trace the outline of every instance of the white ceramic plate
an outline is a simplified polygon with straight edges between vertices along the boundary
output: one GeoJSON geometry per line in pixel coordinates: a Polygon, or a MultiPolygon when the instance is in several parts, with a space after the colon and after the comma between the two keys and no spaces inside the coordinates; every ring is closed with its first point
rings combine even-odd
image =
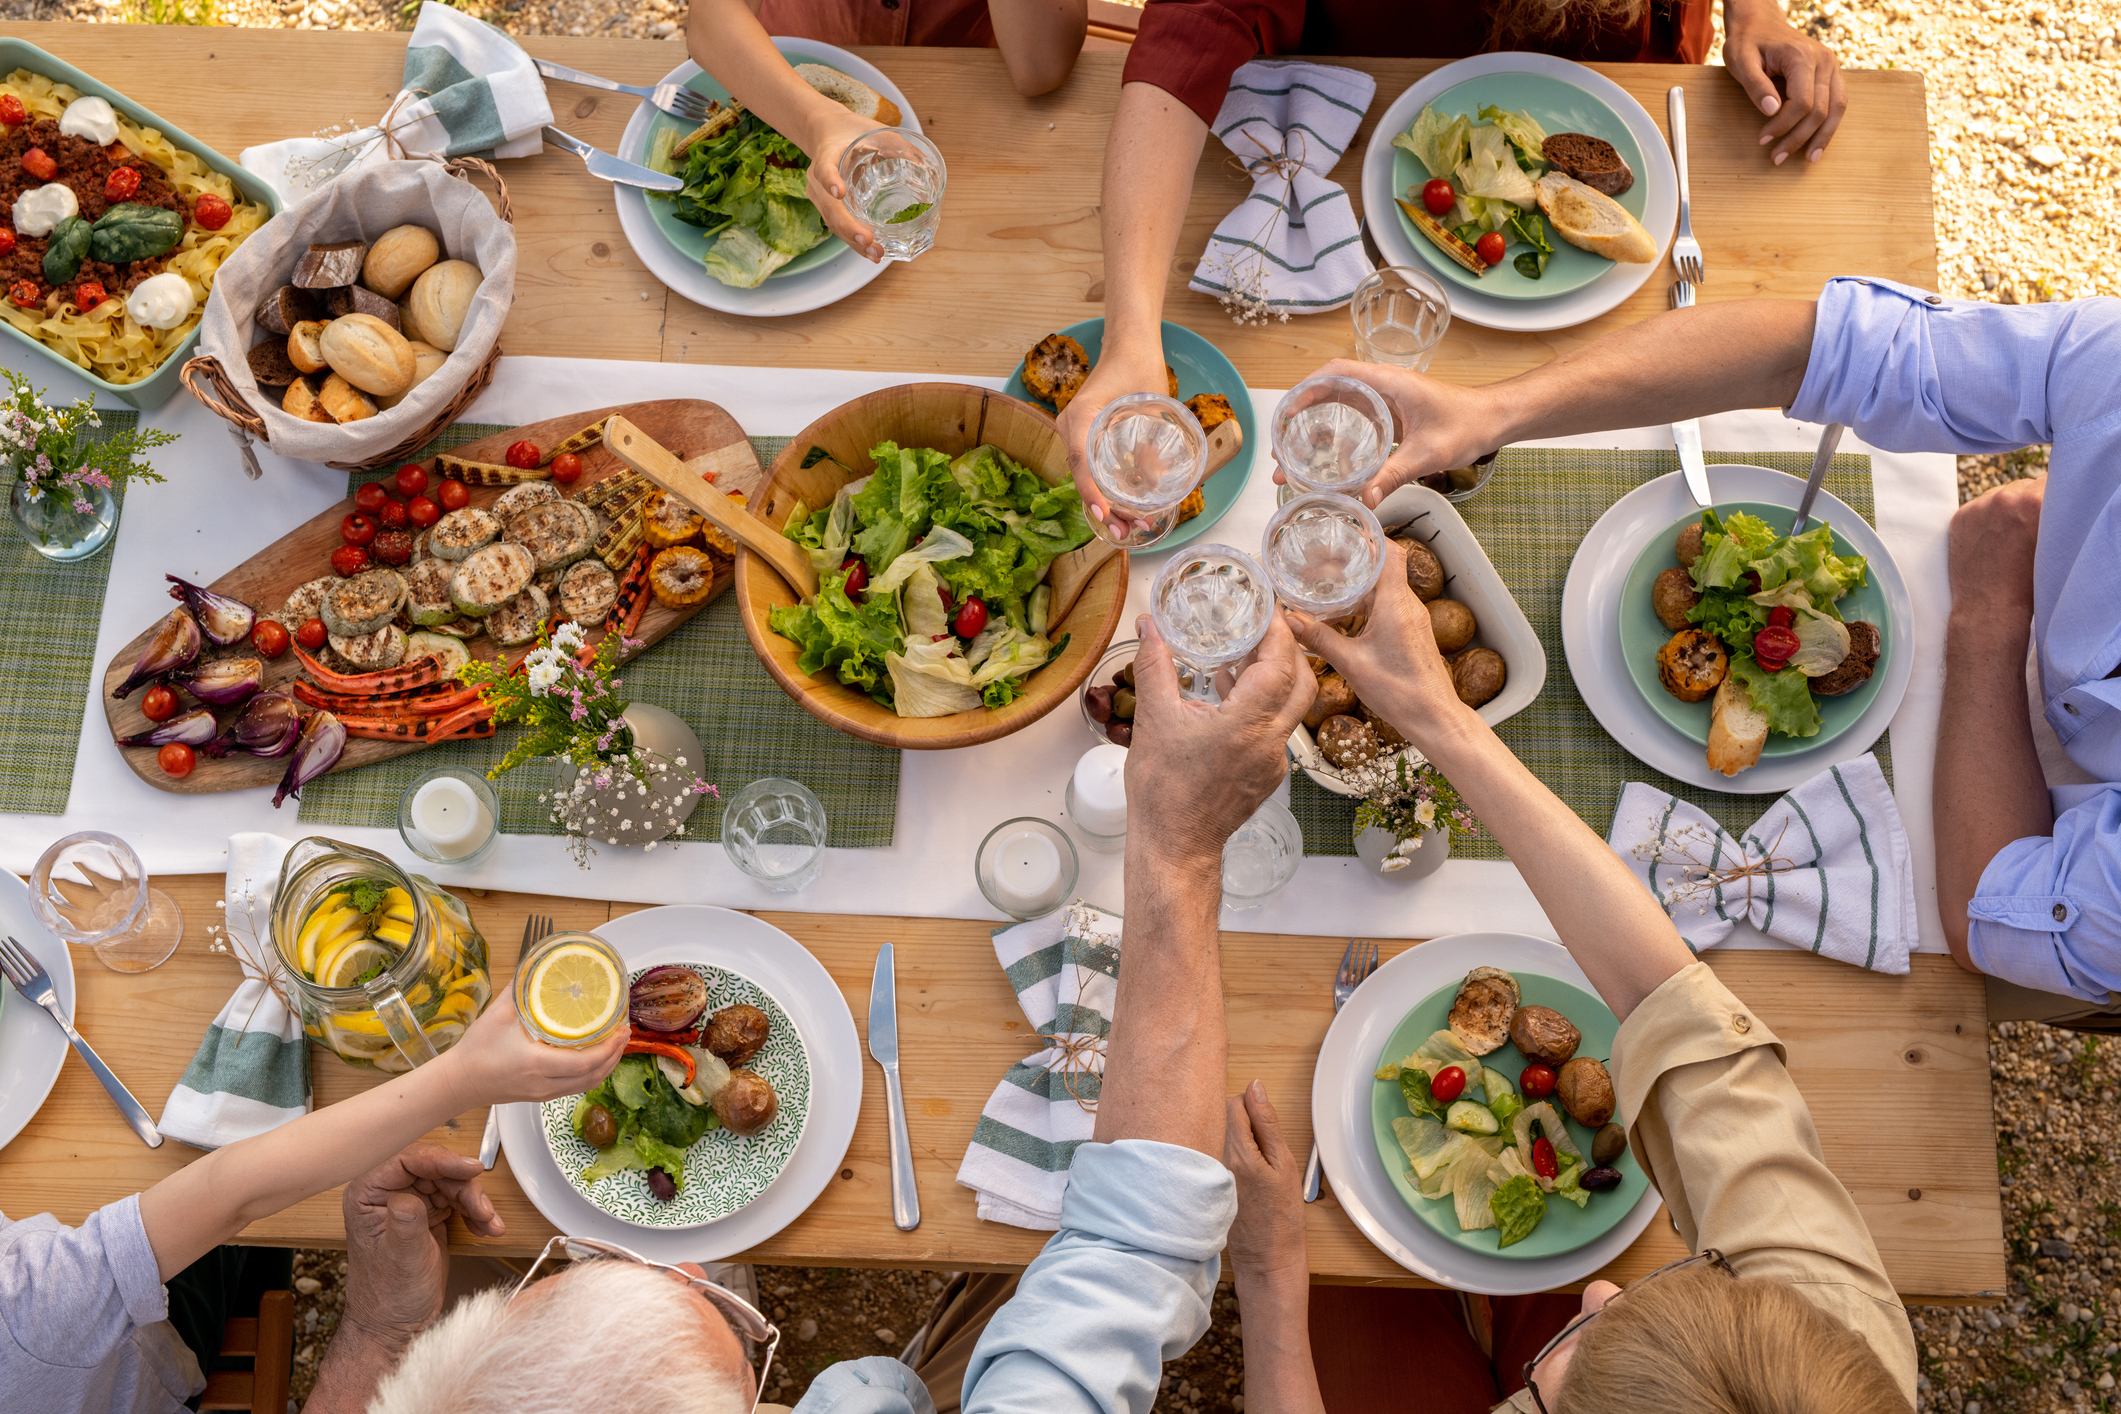
{"type": "Polygon", "coordinates": [[[609,921],[595,931],[618,951],[628,970],[707,959],[754,980],[780,1003],[799,1031],[810,1062],[812,1087],[808,1119],[794,1153],[778,1176],[755,1201],[730,1216],[699,1226],[670,1230],[638,1226],[603,1212],[579,1193],[557,1166],[541,1125],[541,1106],[523,1102],[502,1107],[500,1129],[511,1170],[537,1210],[565,1234],[605,1239],[664,1262],[720,1260],[769,1239],[802,1214],[834,1176],[849,1145],[859,1113],[866,1068],[854,1022],[840,990],[819,961],[788,934],[746,914],[707,905],[651,908],[609,921]]]}
{"type": "Polygon", "coordinates": [[[1406,130],[1427,102],[1464,82],[1495,73],[1528,72],[1563,79],[1605,104],[1620,117],[1642,152],[1645,170],[1637,174],[1648,190],[1641,223],[1659,245],[1659,260],[1642,264],[1614,264],[1606,274],[1571,292],[1548,299],[1504,299],[1448,285],[1452,316],[1477,325],[1509,331],[1532,332],[1569,328],[1605,314],[1631,296],[1659,269],[1677,222],[1677,175],[1663,131],[1635,99],[1611,80],[1581,65],[1547,55],[1511,52],[1475,56],[1439,67],[1397,98],[1378,121],[1363,161],[1361,187],[1369,232],[1390,265],[1427,268],[1398,219],[1385,219],[1395,211],[1392,137],[1406,130]]]}
{"type": "MultiPolygon", "coordinates": [[[[1508,675],[1504,691],[1477,711],[1492,728],[1533,703],[1542,689],[1548,666],[1541,642],[1477,539],[1449,499],[1426,487],[1410,483],[1387,496],[1376,511],[1388,532],[1408,528],[1433,549],[1447,572],[1447,594],[1472,610],[1479,628],[1476,643],[1496,650],[1504,659],[1508,675]]],[[[1291,756],[1321,788],[1345,796],[1358,795],[1320,755],[1312,732],[1299,722],[1288,743],[1291,756]]]]}
{"type": "MultiPolygon", "coordinates": [[[[55,1081],[71,1047],[59,1027],[42,1009],[29,1003],[4,980],[0,980],[0,1075],[0,1149],[9,1144],[39,1110],[55,1081]]],[[[71,1017],[77,1001],[69,949],[39,923],[32,912],[28,886],[14,874],[0,870],[0,935],[13,937],[41,962],[52,978],[60,1008],[71,1017]]]]}
{"type": "MultiPolygon", "coordinates": [[[[1862,554],[1884,597],[1891,619],[1894,649],[1886,658],[1884,684],[1852,728],[1813,750],[1771,757],[1731,778],[1708,767],[1703,748],[1665,721],[1641,697],[1620,654],[1619,616],[1623,586],[1645,542],[1697,507],[1677,470],[1643,484],[1615,503],[1586,534],[1571,564],[1562,599],[1563,643],[1572,679],[1595,718],[1623,747],[1647,765],[1690,784],[1732,794],[1773,794],[1787,791],[1835,763],[1864,753],[1883,734],[1900,706],[1913,671],[1912,607],[1902,575],[1873,527],[1843,502],[1822,490],[1813,515],[1828,522],[1862,554]]],[[[1709,465],[1711,492],[1720,501],[1753,501],[1794,508],[1802,495],[1804,479],[1767,468],[1741,464],[1709,465]]]]}
{"type": "Polygon", "coordinates": [[[1372,1074],[1378,1054],[1409,1011],[1434,991],[1457,982],[1476,965],[1541,974],[1595,991],[1564,948],[1550,941],[1509,933],[1474,933],[1449,936],[1411,947],[1380,967],[1339,1010],[1321,1048],[1314,1073],[1312,1115],[1322,1164],[1336,1199],[1374,1246],[1407,1269],[1447,1287],[1493,1295],[1522,1295],[1551,1290],[1589,1276],[1617,1258],[1641,1235],[1662,1205],[1654,1189],[1648,1189],[1619,1224],[1589,1244],[1558,1256],[1523,1261],[1476,1251],[1442,1236],[1408,1208],[1393,1186],[1373,1139],[1371,1117],[1372,1074]]]}
{"type": "MultiPolygon", "coordinates": [[[[627,240],[651,272],[673,290],[696,303],[721,312],[751,317],[771,317],[810,311],[844,299],[883,274],[886,264],[874,264],[844,246],[833,258],[810,270],[768,279],[752,290],[736,289],[713,279],[703,265],[675,249],[656,227],[647,207],[648,196],[638,188],[614,185],[617,209],[627,240]]],[[[903,130],[922,131],[909,100],[879,69],[844,49],[800,38],[774,37],[776,47],[805,61],[819,61],[858,79],[890,98],[900,110],[903,130]]],[[[627,160],[646,165],[648,130],[657,110],[643,100],[624,129],[616,153],[627,160]]],[[[703,71],[689,59],[658,81],[684,84],[703,71]]]]}

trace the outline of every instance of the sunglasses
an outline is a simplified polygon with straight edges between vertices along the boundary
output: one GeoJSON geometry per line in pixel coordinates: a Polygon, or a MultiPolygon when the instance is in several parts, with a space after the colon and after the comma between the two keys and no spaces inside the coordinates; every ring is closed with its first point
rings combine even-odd
{"type": "Polygon", "coordinates": [[[550,1239],[510,1296],[512,1301],[536,1276],[540,1268],[557,1253],[573,1262],[617,1260],[673,1274],[688,1285],[700,1291],[740,1334],[762,1348],[751,1409],[754,1414],[763,1392],[780,1337],[779,1329],[748,1301],[725,1287],[670,1264],[653,1261],[623,1247],[599,1240],[561,1235],[550,1239]]]}
{"type": "Polygon", "coordinates": [[[1617,1293],[1600,1308],[1580,1315],[1569,1323],[1524,1366],[1523,1379],[1535,1402],[1540,1414],[1554,1414],[1542,1396],[1534,1378],[1536,1368],[1566,1342],[1576,1336],[1603,1311],[1611,1309],[1631,1291],[1665,1274],[1704,1263],[1734,1280],[1738,1275],[1719,1250],[1711,1248],[1654,1269],[1617,1293]]]}

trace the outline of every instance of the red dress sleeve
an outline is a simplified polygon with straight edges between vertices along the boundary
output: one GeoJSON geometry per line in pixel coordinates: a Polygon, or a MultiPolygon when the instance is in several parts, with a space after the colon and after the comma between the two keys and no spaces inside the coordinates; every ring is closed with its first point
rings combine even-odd
{"type": "Polygon", "coordinates": [[[1211,125],[1222,104],[1235,69],[1257,56],[1298,53],[1303,33],[1306,0],[1148,0],[1123,71],[1123,82],[1145,82],[1166,90],[1211,125]]]}

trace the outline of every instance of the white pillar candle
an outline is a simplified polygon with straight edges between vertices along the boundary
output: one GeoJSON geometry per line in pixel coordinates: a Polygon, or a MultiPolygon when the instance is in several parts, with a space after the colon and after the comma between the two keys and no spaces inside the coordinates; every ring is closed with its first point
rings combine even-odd
{"type": "Polygon", "coordinates": [[[495,828],[494,817],[467,783],[448,776],[440,776],[424,784],[415,795],[411,809],[412,823],[436,854],[449,860],[465,857],[483,847],[495,828]]]}
{"type": "Polygon", "coordinates": [[[1008,912],[1031,912],[1051,908],[1062,883],[1062,867],[1059,852],[1053,841],[1027,829],[1004,837],[996,843],[992,858],[991,881],[996,902],[1008,912]]]}
{"type": "Polygon", "coordinates": [[[1124,773],[1129,750],[1114,743],[1090,748],[1079,761],[1074,773],[1072,809],[1075,821],[1084,831],[1105,836],[1122,834],[1126,831],[1127,811],[1124,773]]]}

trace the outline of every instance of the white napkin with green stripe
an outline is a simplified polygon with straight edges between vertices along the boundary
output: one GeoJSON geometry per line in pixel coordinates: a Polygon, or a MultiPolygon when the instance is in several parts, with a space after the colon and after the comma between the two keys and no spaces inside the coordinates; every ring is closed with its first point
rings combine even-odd
{"type": "Polygon", "coordinates": [[[1057,1230],[1074,1151],[1092,1138],[1119,963],[1121,918],[1079,901],[1048,917],[995,930],[996,954],[1036,1035],[1048,1042],[1045,1048],[1012,1066],[985,1106],[956,1180],[978,1194],[978,1217],[1036,1230],[1057,1230]]]}
{"type": "Polygon", "coordinates": [[[1909,844],[1891,789],[1873,754],[1833,766],[1780,798],[1742,836],[1733,837],[1702,810],[1642,783],[1628,783],[1621,794],[1608,842],[1652,891],[1694,951],[1726,942],[1742,918],[1766,934],[1834,959],[1884,973],[1905,974],[1919,935],[1909,844]]]}
{"type": "Polygon", "coordinates": [[[201,1149],[214,1149],[266,1131],[309,1112],[312,1104],[308,1042],[300,1022],[268,980],[278,974],[269,924],[282,861],[294,842],[271,833],[245,833],[231,836],[221,936],[235,953],[244,978],[209,1026],[196,1055],[167,1102],[157,1126],[164,1135],[201,1149]]]}

